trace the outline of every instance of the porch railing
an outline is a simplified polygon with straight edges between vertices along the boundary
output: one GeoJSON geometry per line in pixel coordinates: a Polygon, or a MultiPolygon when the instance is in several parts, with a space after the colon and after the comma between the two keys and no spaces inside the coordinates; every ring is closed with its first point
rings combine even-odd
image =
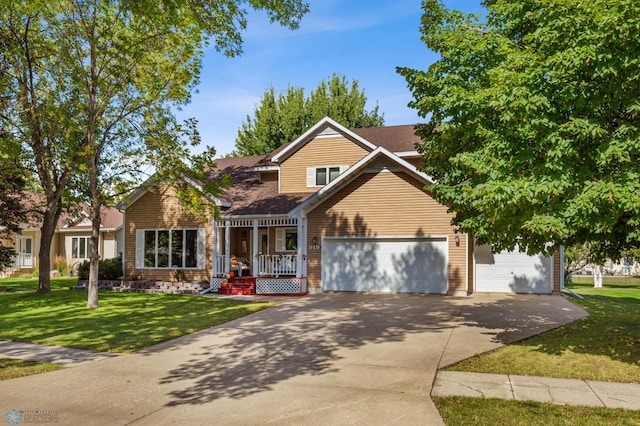
{"type": "Polygon", "coordinates": [[[31,254],[20,254],[16,256],[15,264],[17,268],[24,268],[33,267],[34,265],[33,259],[33,255],[31,254]]]}
{"type": "MultiPolygon", "coordinates": [[[[286,275],[284,276],[296,275],[297,271],[297,255],[260,255],[254,261],[257,265],[258,276],[275,276],[286,275]]],[[[227,267],[225,262],[226,260],[224,255],[216,255],[213,259],[214,263],[213,268],[213,273],[215,277],[229,272],[229,268],[227,267]]]]}
{"type": "Polygon", "coordinates": [[[258,257],[258,274],[261,275],[275,276],[284,275],[296,275],[297,271],[297,255],[262,255],[258,257]]]}

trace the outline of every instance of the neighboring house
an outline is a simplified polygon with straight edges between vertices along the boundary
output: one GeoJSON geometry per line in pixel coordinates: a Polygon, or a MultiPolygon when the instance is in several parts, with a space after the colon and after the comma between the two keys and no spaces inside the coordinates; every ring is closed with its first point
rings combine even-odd
{"type": "Polygon", "coordinates": [[[429,195],[430,177],[418,170],[421,160],[414,146],[418,141],[412,125],[349,130],[326,117],[297,139],[266,156],[216,159],[215,175],[231,174],[234,184],[216,202],[220,209],[220,218],[203,223],[181,208],[172,187],[160,184],[131,193],[118,207],[124,211],[124,245],[125,277],[164,280],[179,270],[190,280],[210,280],[213,291],[218,289],[226,272],[241,270],[255,278],[258,293],[292,293],[326,291],[408,292],[462,295],[484,291],[538,293],[550,293],[561,288],[561,254],[548,258],[517,253],[491,254],[491,246],[475,246],[470,235],[458,233],[451,224],[452,214],[429,195]],[[240,260],[240,269],[232,260],[240,260]]]}
{"type": "MultiPolygon", "coordinates": [[[[58,221],[52,242],[50,254],[51,264],[51,269],[54,269],[54,259],[59,258],[65,258],[67,265],[73,268],[89,258],[91,249],[91,223],[89,215],[82,209],[78,215],[63,214],[58,221]]],[[[34,271],[38,265],[38,257],[41,237],[40,224],[33,220],[29,223],[21,224],[21,231],[2,243],[15,248],[17,255],[14,265],[1,273],[5,276],[16,276],[34,271]]],[[[118,257],[121,251],[122,227],[122,213],[117,209],[103,207],[101,215],[102,222],[100,230],[99,245],[99,252],[102,259],[118,257]]],[[[36,199],[33,197],[26,197],[26,199],[36,199]]]]}

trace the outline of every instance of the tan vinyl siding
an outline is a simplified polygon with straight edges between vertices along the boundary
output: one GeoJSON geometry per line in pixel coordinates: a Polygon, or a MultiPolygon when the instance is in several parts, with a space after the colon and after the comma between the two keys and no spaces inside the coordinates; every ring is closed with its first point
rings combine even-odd
{"type": "Polygon", "coordinates": [[[368,154],[368,150],[358,144],[343,137],[319,137],[312,140],[303,146],[289,158],[284,161],[280,166],[280,193],[315,192],[319,188],[306,186],[306,172],[308,167],[333,166],[351,166],[368,154]]]}
{"type": "MultiPolygon", "coordinates": [[[[322,237],[333,236],[367,236],[371,237],[392,236],[447,236],[449,243],[449,291],[466,291],[467,270],[466,235],[460,233],[460,245],[456,246],[454,229],[450,224],[452,215],[448,213],[446,207],[438,203],[423,190],[423,185],[403,172],[388,172],[364,173],[328,200],[317,207],[308,214],[308,234],[309,242],[315,235],[321,243],[322,237]]],[[[321,286],[321,249],[308,251],[308,286],[317,288],[321,286]]]]}
{"type": "Polygon", "coordinates": [[[183,210],[173,188],[168,186],[159,186],[153,188],[139,199],[126,210],[124,229],[125,247],[124,255],[125,263],[125,277],[139,276],[144,279],[155,280],[171,279],[174,269],[153,269],[147,268],[135,269],[135,246],[137,229],[151,229],[206,228],[206,268],[202,270],[187,268],[183,269],[188,280],[208,280],[211,270],[211,226],[209,222],[203,223],[192,214],[183,210]]]}

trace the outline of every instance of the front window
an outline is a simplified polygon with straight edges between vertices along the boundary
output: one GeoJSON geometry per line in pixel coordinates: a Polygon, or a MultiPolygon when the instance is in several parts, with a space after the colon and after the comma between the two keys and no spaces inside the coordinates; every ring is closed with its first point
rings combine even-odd
{"type": "Polygon", "coordinates": [[[197,268],[198,242],[198,229],[175,229],[173,230],[148,230],[144,231],[144,266],[148,268],[197,268]]]}
{"type": "Polygon", "coordinates": [[[85,259],[90,257],[92,249],[92,243],[90,237],[72,237],[72,258],[77,259],[85,259]]]}
{"type": "Polygon", "coordinates": [[[317,186],[323,186],[331,182],[339,176],[340,172],[340,167],[335,166],[333,167],[320,167],[316,168],[316,172],[315,177],[316,175],[315,184],[317,186]]]}
{"type": "Polygon", "coordinates": [[[297,245],[298,235],[297,228],[281,228],[276,230],[276,250],[281,252],[290,251],[297,251],[297,245]]]}

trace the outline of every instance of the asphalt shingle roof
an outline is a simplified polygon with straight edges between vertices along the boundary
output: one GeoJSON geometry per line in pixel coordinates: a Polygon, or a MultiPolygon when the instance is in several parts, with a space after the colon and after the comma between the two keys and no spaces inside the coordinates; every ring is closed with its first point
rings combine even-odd
{"type": "MultiPolygon", "coordinates": [[[[212,174],[213,178],[220,177],[223,173],[232,176],[233,185],[226,189],[221,199],[231,203],[231,207],[223,210],[222,215],[251,215],[274,214],[286,214],[310,197],[313,193],[278,193],[278,182],[274,180],[260,181],[260,172],[252,171],[252,167],[260,167],[277,166],[270,159],[290,144],[288,142],[266,156],[254,156],[227,158],[220,158],[215,161],[216,168],[212,174]]],[[[401,125],[399,126],[379,127],[352,129],[354,133],[377,146],[381,146],[392,152],[400,152],[415,151],[415,144],[421,140],[414,134],[414,125],[401,125]]]]}

